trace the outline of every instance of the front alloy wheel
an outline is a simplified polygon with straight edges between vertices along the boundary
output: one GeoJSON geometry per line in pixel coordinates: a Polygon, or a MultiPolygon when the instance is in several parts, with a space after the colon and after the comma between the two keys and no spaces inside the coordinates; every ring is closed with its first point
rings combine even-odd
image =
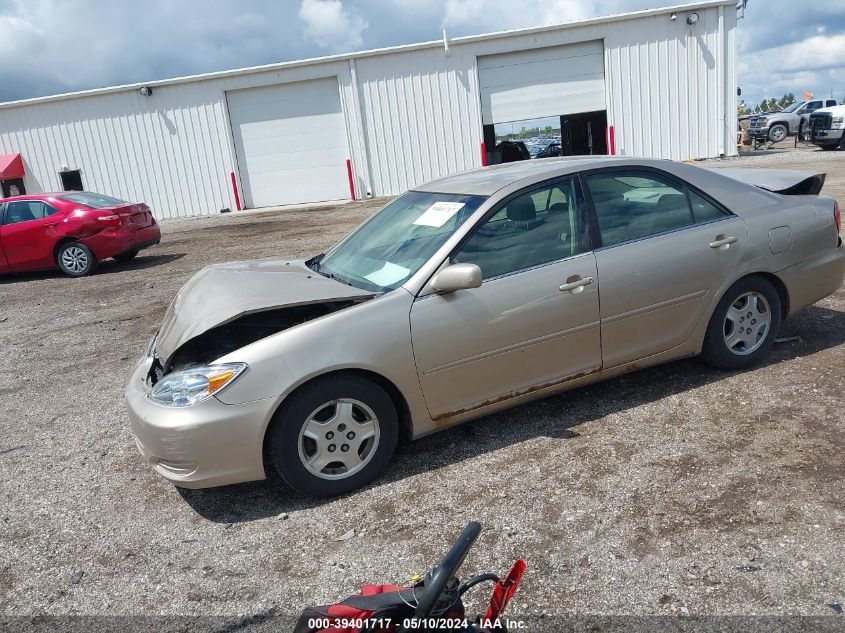
{"type": "Polygon", "coordinates": [[[354,374],[335,374],[313,380],[295,391],[277,410],[268,429],[265,443],[268,468],[274,470],[293,488],[301,493],[316,496],[331,496],[345,493],[367,484],[380,474],[390,460],[397,444],[399,425],[397,410],[389,394],[378,383],[354,374]]]}
{"type": "Polygon", "coordinates": [[[301,430],[298,443],[300,460],[309,472],[320,478],[329,480],[346,478],[353,475],[363,469],[376,453],[378,447],[380,431],[378,418],[372,410],[364,403],[354,399],[338,399],[321,405],[309,415],[301,430]]]}

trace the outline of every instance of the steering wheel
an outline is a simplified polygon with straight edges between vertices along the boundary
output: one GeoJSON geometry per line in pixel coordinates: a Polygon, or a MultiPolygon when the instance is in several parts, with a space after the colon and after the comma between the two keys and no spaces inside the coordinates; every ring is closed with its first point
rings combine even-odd
{"type": "Polygon", "coordinates": [[[478,522],[473,521],[468,524],[452,547],[447,553],[439,565],[434,568],[419,599],[415,613],[415,619],[425,619],[431,617],[439,599],[450,579],[454,576],[461,565],[470,549],[480,534],[481,526],[478,522]]]}

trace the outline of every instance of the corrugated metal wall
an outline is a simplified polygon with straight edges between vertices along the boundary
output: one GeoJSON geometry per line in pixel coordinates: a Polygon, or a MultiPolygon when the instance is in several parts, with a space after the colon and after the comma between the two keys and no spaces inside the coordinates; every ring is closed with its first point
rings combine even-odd
{"type": "Polygon", "coordinates": [[[679,14],[674,22],[663,15],[640,20],[638,29],[624,29],[618,24],[609,29],[605,38],[606,55],[605,59],[609,96],[608,120],[616,125],[617,147],[626,154],[683,160],[736,154],[735,133],[736,128],[734,42],[736,15],[732,8],[719,7],[697,12],[700,21],[692,27],[686,24],[686,13],[679,14]]]}
{"type": "Polygon", "coordinates": [[[148,202],[158,217],[167,218],[215,213],[224,208],[236,208],[229,173],[237,170],[224,91],[341,74],[347,75],[344,83],[349,84],[347,63],[334,63],[155,87],[151,97],[143,97],[135,90],[48,102],[0,110],[0,153],[21,152],[26,172],[25,183],[28,193],[61,190],[59,171],[64,167],[81,170],[84,188],[131,200],[148,202]]]}
{"type": "Polygon", "coordinates": [[[338,77],[357,192],[391,196],[430,179],[481,165],[482,128],[477,58],[484,55],[603,39],[609,123],[615,126],[618,153],[679,159],[702,158],[735,153],[735,12],[730,5],[697,9],[700,19],[696,26],[688,26],[683,12],[672,22],[666,13],[632,19],[452,41],[448,51],[441,45],[206,78],[154,86],[152,97],[142,97],[135,89],[0,108],[0,153],[20,152],[24,159],[28,192],[59,190],[61,168],[80,169],[86,188],[127,199],[148,201],[160,218],[214,213],[235,206],[229,174],[238,173],[225,97],[228,90],[333,76],[338,77]]]}

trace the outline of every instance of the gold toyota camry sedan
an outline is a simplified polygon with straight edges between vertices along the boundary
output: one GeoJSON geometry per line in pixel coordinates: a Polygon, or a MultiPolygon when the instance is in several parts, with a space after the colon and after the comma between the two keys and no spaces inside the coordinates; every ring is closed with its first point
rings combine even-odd
{"type": "Polygon", "coordinates": [[[845,272],[838,203],[819,194],[825,175],[777,170],[708,170],[672,161],[593,157],[528,161],[479,169],[431,182],[399,196],[327,252],[310,258],[246,261],[211,266],[199,271],[179,292],[125,389],[130,421],[141,454],[161,476],[181,487],[207,487],[261,479],[274,470],[293,488],[310,495],[337,495],[371,482],[386,467],[400,438],[412,439],[497,410],[650,365],[694,355],[721,369],[742,369],[756,364],[769,350],[783,319],[839,289],[845,272]]]}

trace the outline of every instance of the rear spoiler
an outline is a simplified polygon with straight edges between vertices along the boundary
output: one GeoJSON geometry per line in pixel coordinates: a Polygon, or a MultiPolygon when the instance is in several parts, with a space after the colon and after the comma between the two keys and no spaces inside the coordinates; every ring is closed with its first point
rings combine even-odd
{"type": "Polygon", "coordinates": [[[748,184],[776,193],[784,195],[817,195],[821,192],[827,174],[818,172],[799,170],[740,168],[715,168],[713,171],[748,184]]]}

